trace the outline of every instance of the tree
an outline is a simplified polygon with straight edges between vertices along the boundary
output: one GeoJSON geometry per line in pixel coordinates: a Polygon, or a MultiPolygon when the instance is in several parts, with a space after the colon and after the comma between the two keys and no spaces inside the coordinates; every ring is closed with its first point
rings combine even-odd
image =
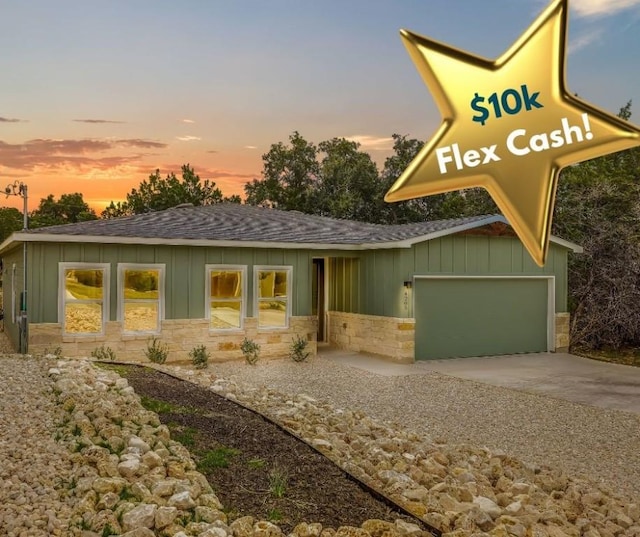
{"type": "Polygon", "coordinates": [[[289,138],[291,146],[287,146],[281,142],[272,145],[268,153],[262,155],[263,165],[263,178],[254,180],[245,185],[246,204],[275,208],[283,210],[296,210],[308,213],[314,213],[313,200],[313,192],[316,186],[320,169],[317,159],[318,148],[313,144],[307,141],[295,130],[289,138]]]}
{"type": "MultiPolygon", "coordinates": [[[[640,315],[638,309],[640,302],[640,149],[634,148],[572,166],[564,170],[558,184],[557,199],[553,232],[584,247],[584,254],[571,256],[569,264],[569,296],[571,313],[571,339],[574,346],[592,349],[635,347],[640,346],[640,315]]],[[[629,119],[631,112],[631,102],[620,110],[620,118],[629,119]]]]}
{"type": "Polygon", "coordinates": [[[319,151],[324,154],[320,164],[319,177],[313,192],[313,212],[320,215],[353,220],[372,222],[380,221],[379,200],[384,195],[383,186],[380,180],[376,164],[372,161],[370,155],[359,150],[360,144],[340,137],[319,143],[319,151]]]}
{"type": "Polygon", "coordinates": [[[47,226],[79,222],[98,219],[95,211],[85,202],[81,193],[73,193],[71,194],[62,194],[59,200],[56,200],[53,194],[41,199],[38,208],[30,214],[29,223],[29,228],[35,228],[47,226]]]}
{"type": "MultiPolygon", "coordinates": [[[[445,193],[389,204],[385,203],[381,209],[386,223],[405,223],[452,218],[463,216],[466,211],[466,200],[464,194],[458,191],[445,193]]],[[[382,181],[385,194],[415,158],[423,146],[423,142],[409,138],[405,135],[393,134],[394,143],[393,148],[394,154],[386,159],[382,174],[382,181]]]]}
{"type": "Polygon", "coordinates": [[[0,244],[14,232],[23,229],[23,215],[17,208],[3,207],[0,210],[0,244]]]}
{"type": "Polygon", "coordinates": [[[224,201],[237,203],[241,200],[238,195],[224,198],[222,193],[213,181],[207,180],[202,181],[193,168],[186,164],[181,167],[181,179],[177,178],[173,172],[162,178],[158,169],[150,175],[148,180],[143,180],[137,189],[133,189],[126,195],[126,201],[116,203],[112,202],[101,214],[102,218],[111,218],[167,209],[185,203],[190,203],[195,206],[210,205],[224,201]]]}

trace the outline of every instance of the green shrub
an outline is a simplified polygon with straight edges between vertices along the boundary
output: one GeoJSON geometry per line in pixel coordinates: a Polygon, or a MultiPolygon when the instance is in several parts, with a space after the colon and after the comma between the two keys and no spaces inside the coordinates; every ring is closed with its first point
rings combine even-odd
{"type": "Polygon", "coordinates": [[[114,351],[109,347],[102,346],[98,347],[91,352],[92,357],[98,360],[104,361],[109,360],[113,361],[116,359],[116,355],[114,351]]]}
{"type": "Polygon", "coordinates": [[[260,345],[252,340],[245,337],[242,342],[241,346],[241,350],[247,363],[253,365],[259,360],[260,345]]]}
{"type": "Polygon", "coordinates": [[[290,348],[290,356],[294,361],[298,362],[302,362],[306,360],[310,354],[310,352],[306,350],[308,344],[308,340],[298,335],[292,341],[290,348]]]}
{"type": "Polygon", "coordinates": [[[147,342],[147,348],[144,352],[145,356],[153,363],[162,364],[166,361],[168,354],[168,348],[167,344],[161,342],[155,337],[150,337],[147,342]]]}
{"type": "Polygon", "coordinates": [[[191,359],[194,366],[198,369],[205,369],[208,365],[208,361],[210,354],[207,350],[206,345],[200,345],[195,347],[189,352],[189,356],[191,359]]]}

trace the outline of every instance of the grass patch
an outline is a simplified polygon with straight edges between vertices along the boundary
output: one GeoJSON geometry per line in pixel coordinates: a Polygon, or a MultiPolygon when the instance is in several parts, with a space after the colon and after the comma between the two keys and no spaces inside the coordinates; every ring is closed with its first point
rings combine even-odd
{"type": "Polygon", "coordinates": [[[169,403],[160,400],[145,396],[141,396],[141,403],[144,408],[150,411],[154,412],[158,414],[164,414],[177,412],[180,408],[174,406],[169,403]]]}
{"type": "Polygon", "coordinates": [[[286,494],[288,479],[286,472],[279,468],[274,468],[269,475],[269,490],[272,495],[277,498],[283,498],[286,494]]]}
{"type": "Polygon", "coordinates": [[[589,350],[576,349],[576,353],[596,360],[633,366],[640,367],[640,349],[631,348],[615,350],[613,349],[589,350]]]}
{"type": "Polygon", "coordinates": [[[266,464],[266,463],[267,462],[262,459],[256,458],[255,459],[251,459],[247,461],[247,464],[250,468],[257,469],[263,468],[266,464]]]}
{"type": "Polygon", "coordinates": [[[277,509],[271,509],[267,514],[268,521],[273,522],[279,522],[283,520],[283,515],[281,511],[277,509]]]}
{"type": "Polygon", "coordinates": [[[231,458],[240,454],[239,450],[222,446],[213,450],[209,450],[201,454],[197,463],[197,470],[204,473],[208,473],[217,468],[228,468],[231,458]]]}
{"type": "Polygon", "coordinates": [[[197,429],[190,427],[186,427],[177,429],[172,435],[175,440],[180,443],[187,448],[191,448],[195,445],[196,437],[198,433],[197,429]]]}

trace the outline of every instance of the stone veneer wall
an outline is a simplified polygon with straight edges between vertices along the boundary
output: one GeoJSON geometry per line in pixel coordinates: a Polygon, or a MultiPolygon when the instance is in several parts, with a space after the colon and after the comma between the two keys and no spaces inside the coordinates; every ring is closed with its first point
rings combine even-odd
{"type": "Polygon", "coordinates": [[[398,318],[329,311],[328,316],[328,328],[329,342],[337,347],[357,352],[365,352],[379,355],[399,363],[414,363],[415,335],[415,320],[411,318],[398,318]]]}
{"type": "Polygon", "coordinates": [[[570,313],[555,313],[555,352],[568,352],[570,344],[570,313]]]}
{"type": "MultiPolygon", "coordinates": [[[[209,332],[209,320],[162,320],[162,331],[155,337],[167,344],[169,349],[168,362],[173,362],[189,360],[188,352],[195,346],[204,344],[211,355],[210,362],[218,362],[243,358],[240,346],[245,336],[260,344],[260,358],[271,358],[286,357],[289,353],[292,340],[296,335],[308,339],[309,343],[307,348],[314,356],[317,352],[317,317],[313,316],[290,317],[290,326],[286,329],[257,330],[257,318],[246,318],[243,330],[225,333],[209,332]]],[[[29,353],[35,354],[61,347],[64,356],[73,357],[87,357],[95,349],[103,345],[112,349],[116,354],[116,360],[140,362],[147,361],[144,351],[150,336],[122,334],[121,321],[108,321],[106,325],[105,335],[99,336],[62,336],[60,323],[31,324],[29,328],[29,353]]]]}

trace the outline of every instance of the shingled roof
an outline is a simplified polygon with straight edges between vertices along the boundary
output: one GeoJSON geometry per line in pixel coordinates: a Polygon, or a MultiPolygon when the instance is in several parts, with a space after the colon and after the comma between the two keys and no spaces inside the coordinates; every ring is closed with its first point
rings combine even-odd
{"type": "Polygon", "coordinates": [[[53,226],[16,233],[0,247],[0,251],[7,249],[11,242],[19,241],[129,243],[225,245],[264,247],[303,247],[372,248],[407,247],[414,243],[498,222],[507,223],[500,215],[481,216],[397,225],[383,225],[336,219],[305,214],[295,211],[284,211],[247,205],[225,203],[206,206],[180,206],[160,211],[112,219],[98,220],[53,226]]]}

